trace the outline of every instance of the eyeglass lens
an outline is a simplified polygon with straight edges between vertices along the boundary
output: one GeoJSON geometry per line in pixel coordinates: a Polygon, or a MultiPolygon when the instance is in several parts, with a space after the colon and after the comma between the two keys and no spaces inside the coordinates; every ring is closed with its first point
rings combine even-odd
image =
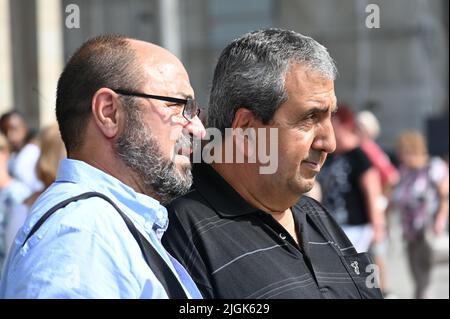
{"type": "Polygon", "coordinates": [[[190,120],[197,115],[198,115],[199,111],[197,104],[195,100],[189,98],[188,100],[187,98],[187,102],[183,111],[183,115],[186,119],[190,120]]]}

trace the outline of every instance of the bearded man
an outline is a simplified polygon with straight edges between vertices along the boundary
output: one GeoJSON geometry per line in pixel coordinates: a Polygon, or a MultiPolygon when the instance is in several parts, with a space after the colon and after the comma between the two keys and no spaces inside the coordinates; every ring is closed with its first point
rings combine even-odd
{"type": "Polygon", "coordinates": [[[58,82],[56,112],[62,138],[66,146],[68,157],[61,162],[56,182],[41,196],[33,207],[30,216],[18,234],[7,261],[0,288],[0,298],[196,298],[201,296],[193,281],[182,266],[164,250],[160,240],[168,224],[167,210],[160,204],[188,191],[192,181],[189,158],[180,153],[189,153],[189,135],[202,136],[206,132],[197,116],[199,112],[187,72],[180,61],[168,51],[153,44],[119,36],[101,36],[88,41],[77,50],[66,66],[58,82]]]}

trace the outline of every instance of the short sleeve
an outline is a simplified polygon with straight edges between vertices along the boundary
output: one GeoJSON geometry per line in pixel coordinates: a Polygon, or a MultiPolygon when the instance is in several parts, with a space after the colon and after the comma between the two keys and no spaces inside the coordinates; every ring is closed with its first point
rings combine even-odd
{"type": "Polygon", "coordinates": [[[351,153],[351,160],[353,172],[355,176],[359,176],[363,174],[369,169],[372,167],[370,160],[360,147],[358,147],[348,154],[350,155],[351,153]]]}

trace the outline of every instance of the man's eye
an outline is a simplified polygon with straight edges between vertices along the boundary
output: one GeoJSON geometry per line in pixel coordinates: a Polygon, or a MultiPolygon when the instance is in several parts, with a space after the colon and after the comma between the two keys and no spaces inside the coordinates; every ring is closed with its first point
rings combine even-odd
{"type": "Polygon", "coordinates": [[[318,118],[319,117],[315,114],[311,114],[304,118],[304,121],[316,121],[318,118]]]}
{"type": "Polygon", "coordinates": [[[182,103],[173,103],[171,104],[166,105],[169,107],[177,107],[181,108],[185,105],[182,103]]]}

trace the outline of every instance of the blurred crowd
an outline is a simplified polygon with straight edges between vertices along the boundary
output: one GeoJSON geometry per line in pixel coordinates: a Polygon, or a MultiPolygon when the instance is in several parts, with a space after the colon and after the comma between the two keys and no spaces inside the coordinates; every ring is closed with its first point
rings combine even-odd
{"type": "Polygon", "coordinates": [[[375,142],[381,131],[380,123],[372,112],[365,110],[355,114],[347,105],[340,105],[333,121],[337,146],[335,153],[329,157],[319,176],[317,185],[311,194],[328,208],[356,248],[358,252],[370,251],[377,265],[380,285],[385,297],[396,297],[389,292],[390,286],[386,279],[386,269],[385,260],[389,246],[389,214],[398,214],[401,222],[408,263],[414,283],[414,298],[429,298],[430,281],[433,262],[433,242],[438,238],[448,235],[448,185],[449,181],[448,164],[443,158],[430,156],[424,134],[416,131],[405,131],[397,137],[394,151],[389,155],[375,142]]]}
{"type": "Polygon", "coordinates": [[[29,129],[24,117],[18,111],[10,111],[0,116],[0,247],[0,270],[4,262],[9,249],[17,232],[24,222],[32,205],[44,190],[54,182],[60,160],[65,157],[65,149],[56,123],[46,126],[39,133],[29,129]]]}

